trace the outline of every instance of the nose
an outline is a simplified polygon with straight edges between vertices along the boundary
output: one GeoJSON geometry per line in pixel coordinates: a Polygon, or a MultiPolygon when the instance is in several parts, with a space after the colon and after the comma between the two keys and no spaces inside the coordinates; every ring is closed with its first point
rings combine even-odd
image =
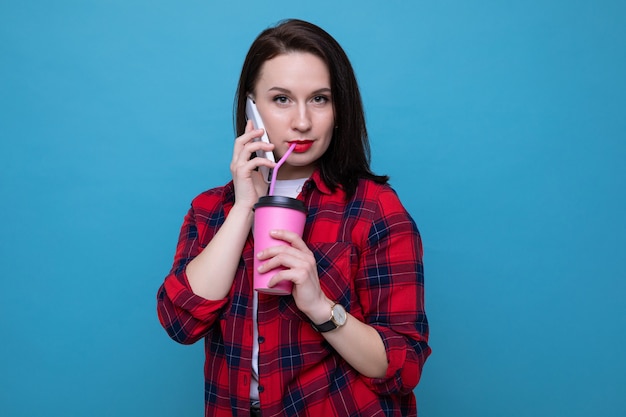
{"type": "Polygon", "coordinates": [[[303,132],[310,130],[312,125],[311,118],[309,113],[309,109],[307,107],[305,103],[296,106],[292,121],[292,128],[298,131],[303,132]]]}

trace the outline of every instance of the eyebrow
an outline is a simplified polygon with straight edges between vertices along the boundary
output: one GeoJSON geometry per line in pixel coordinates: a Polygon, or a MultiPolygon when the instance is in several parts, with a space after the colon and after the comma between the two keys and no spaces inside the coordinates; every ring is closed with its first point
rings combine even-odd
{"type": "MultiPolygon", "coordinates": [[[[330,94],[331,92],[331,88],[325,87],[312,91],[311,95],[322,94],[330,94]]],[[[276,86],[269,89],[267,90],[270,91],[274,91],[289,94],[292,92],[288,89],[276,86]]]]}

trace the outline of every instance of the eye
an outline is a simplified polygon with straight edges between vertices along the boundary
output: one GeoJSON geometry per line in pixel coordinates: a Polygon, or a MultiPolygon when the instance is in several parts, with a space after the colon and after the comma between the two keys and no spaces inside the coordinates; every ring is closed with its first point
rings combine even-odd
{"type": "Polygon", "coordinates": [[[273,101],[279,104],[286,104],[289,100],[287,96],[282,95],[278,95],[273,98],[273,101]]]}
{"type": "Polygon", "coordinates": [[[323,95],[314,96],[312,101],[317,104],[324,104],[330,101],[329,97],[323,95]]]}

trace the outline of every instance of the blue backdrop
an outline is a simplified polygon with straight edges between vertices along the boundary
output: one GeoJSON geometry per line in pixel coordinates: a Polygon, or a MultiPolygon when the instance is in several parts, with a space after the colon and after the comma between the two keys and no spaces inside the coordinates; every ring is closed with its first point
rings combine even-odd
{"type": "Polygon", "coordinates": [[[392,183],[421,228],[425,245],[427,300],[433,351],[417,391],[421,417],[619,416],[626,410],[626,219],[626,22],[626,2],[583,0],[477,1],[398,1],[234,2],[139,0],[0,0],[0,244],[2,292],[0,298],[0,416],[201,416],[203,408],[202,345],[180,346],[169,340],[157,321],[154,296],[171,263],[180,224],[193,195],[227,181],[233,132],[231,111],[237,78],[247,47],[262,29],[285,17],[301,17],[323,26],[341,42],[352,60],[362,88],[371,135],[374,170],[391,175],[392,183]]]}

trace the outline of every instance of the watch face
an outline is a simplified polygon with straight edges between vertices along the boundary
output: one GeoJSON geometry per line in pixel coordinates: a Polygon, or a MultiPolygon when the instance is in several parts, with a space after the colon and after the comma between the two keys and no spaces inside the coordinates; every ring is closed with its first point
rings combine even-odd
{"type": "Polygon", "coordinates": [[[334,322],[339,326],[341,326],[345,324],[347,317],[346,311],[345,310],[343,306],[339,304],[335,304],[332,311],[332,317],[334,322]]]}

